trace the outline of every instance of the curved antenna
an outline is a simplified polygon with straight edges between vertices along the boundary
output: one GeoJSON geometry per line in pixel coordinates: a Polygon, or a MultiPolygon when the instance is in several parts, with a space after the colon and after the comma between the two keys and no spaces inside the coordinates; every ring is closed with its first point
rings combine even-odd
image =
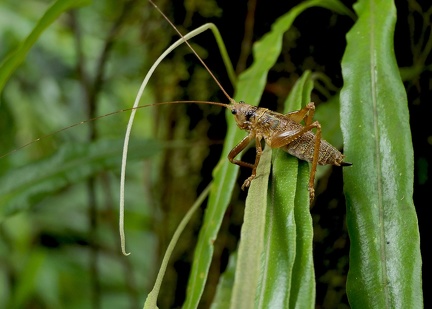
{"type": "Polygon", "coordinates": [[[189,43],[187,40],[168,18],[158,7],[152,0],[148,0],[158,11],[167,21],[171,26],[179,35],[187,45],[192,51],[214,80],[226,97],[227,97],[231,104],[235,103],[234,99],[229,96],[228,94],[214,75],[205,63],[193,48],[189,43]]]}
{"type": "MultiPolygon", "coordinates": [[[[236,103],[227,93],[203,61],[187,41],[186,37],[197,35],[196,31],[192,31],[185,36],[181,34],[157,6],[150,0],[150,2],[179,34],[181,38],[169,47],[155,62],[148,72],[142,83],[137,95],[133,106],[137,108],[138,103],[142,96],[144,89],[157,66],[166,56],[171,51],[182,43],[185,42],[204,66],[228,99],[232,105],[236,103]]],[[[125,181],[127,158],[129,139],[136,110],[133,110],[130,117],[126,130],[123,148],[120,182],[120,190],[119,221],[119,227],[120,239],[122,254],[126,256],[130,254],[126,250],[126,246],[124,226],[124,211],[125,189],[125,181]]]]}

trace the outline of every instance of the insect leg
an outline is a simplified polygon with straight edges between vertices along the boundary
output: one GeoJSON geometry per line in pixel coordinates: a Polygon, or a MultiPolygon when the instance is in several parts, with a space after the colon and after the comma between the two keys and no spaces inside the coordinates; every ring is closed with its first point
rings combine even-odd
{"type": "Polygon", "coordinates": [[[313,154],[311,170],[308,187],[310,196],[310,201],[314,200],[314,181],[316,172],[316,168],[318,163],[319,155],[321,140],[321,126],[318,121],[316,121],[307,125],[300,130],[294,133],[288,131],[282,132],[279,135],[272,137],[271,144],[270,146],[273,148],[280,148],[287,145],[296,140],[301,138],[307,131],[311,131],[315,127],[316,131],[314,143],[314,150],[313,154]]]}
{"type": "Polygon", "coordinates": [[[313,102],[309,102],[305,107],[300,110],[291,112],[285,115],[287,116],[287,117],[296,122],[299,123],[306,117],[305,123],[308,125],[312,123],[314,113],[315,109],[315,106],[313,102]]]}
{"type": "Polygon", "coordinates": [[[262,136],[257,136],[251,131],[245,138],[230,151],[228,158],[231,163],[239,165],[239,166],[252,168],[252,173],[250,177],[246,179],[242,186],[242,191],[250,185],[251,181],[256,177],[256,170],[259,163],[262,152],[261,142],[262,136]],[[241,151],[245,149],[252,139],[254,136],[256,140],[256,156],[254,164],[249,163],[239,160],[234,159],[241,151]]]}
{"type": "Polygon", "coordinates": [[[314,188],[314,183],[317,165],[318,163],[319,155],[321,140],[321,126],[318,121],[317,121],[313,123],[316,124],[316,129],[315,140],[314,151],[311,170],[310,175],[308,187],[310,198],[310,202],[311,204],[313,200],[315,195],[314,188]]]}
{"type": "Polygon", "coordinates": [[[248,167],[253,169],[255,165],[240,160],[236,160],[234,159],[240,152],[246,148],[254,136],[254,135],[251,131],[247,136],[240,141],[230,152],[228,155],[228,158],[231,163],[236,164],[243,167],[248,167]]]}
{"type": "Polygon", "coordinates": [[[255,137],[256,141],[256,154],[255,163],[254,163],[252,172],[251,176],[246,179],[241,188],[243,190],[248,187],[250,186],[251,182],[256,176],[256,170],[260,160],[260,158],[262,154],[262,150],[261,141],[262,137],[261,136],[257,136],[255,137]]]}

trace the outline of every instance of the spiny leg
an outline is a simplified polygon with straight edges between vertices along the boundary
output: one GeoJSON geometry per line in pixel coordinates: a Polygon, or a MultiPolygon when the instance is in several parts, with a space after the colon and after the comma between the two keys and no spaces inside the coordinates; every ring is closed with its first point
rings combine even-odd
{"type": "Polygon", "coordinates": [[[285,115],[287,116],[287,117],[296,122],[299,123],[306,117],[305,124],[309,126],[312,122],[314,114],[315,108],[315,106],[313,102],[309,102],[305,107],[300,110],[291,112],[285,115]]]}
{"type": "Polygon", "coordinates": [[[261,142],[262,136],[256,136],[252,130],[248,135],[240,141],[240,143],[235,146],[229,153],[228,158],[231,163],[239,165],[239,166],[252,168],[252,173],[250,177],[246,179],[242,186],[242,190],[250,186],[251,181],[256,177],[256,170],[259,163],[262,152],[261,142]],[[234,159],[241,151],[245,149],[252,139],[254,136],[256,140],[256,156],[254,164],[249,163],[239,160],[234,159]]]}
{"type": "Polygon", "coordinates": [[[309,181],[308,187],[310,198],[310,204],[312,204],[312,200],[313,202],[315,196],[314,183],[317,165],[318,163],[319,155],[321,140],[321,126],[318,121],[314,122],[315,125],[316,123],[316,130],[314,147],[314,151],[309,181]]]}
{"type": "Polygon", "coordinates": [[[228,158],[231,163],[244,167],[254,168],[254,165],[240,160],[235,160],[234,158],[242,151],[246,148],[254,136],[254,135],[251,131],[247,136],[240,141],[230,152],[228,155],[228,158]]]}
{"type": "Polygon", "coordinates": [[[288,145],[292,142],[300,138],[308,131],[310,131],[315,127],[317,131],[315,137],[311,171],[310,175],[308,188],[310,197],[310,202],[312,202],[315,196],[314,191],[314,181],[316,172],[316,168],[318,163],[319,155],[321,140],[321,126],[318,121],[316,121],[307,125],[297,132],[293,134],[285,134],[288,132],[282,132],[277,136],[273,137],[271,141],[271,148],[280,148],[284,146],[288,145]]]}
{"type": "Polygon", "coordinates": [[[256,170],[259,163],[262,152],[261,141],[262,137],[258,136],[255,137],[256,141],[256,154],[255,163],[254,163],[252,172],[251,176],[246,179],[241,188],[243,190],[248,187],[250,186],[251,182],[256,176],[256,170]]]}

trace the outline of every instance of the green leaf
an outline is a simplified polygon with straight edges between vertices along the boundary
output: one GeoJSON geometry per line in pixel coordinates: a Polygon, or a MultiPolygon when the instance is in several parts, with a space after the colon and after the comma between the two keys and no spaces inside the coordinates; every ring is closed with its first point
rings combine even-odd
{"type": "Polygon", "coordinates": [[[296,222],[294,216],[294,202],[296,194],[298,165],[298,159],[288,155],[284,152],[279,150],[275,150],[272,170],[271,183],[269,191],[266,232],[265,237],[265,249],[263,253],[262,278],[261,277],[258,307],[263,308],[269,307],[287,308],[289,303],[291,286],[293,265],[296,258],[296,222]]]}
{"type": "MultiPolygon", "coordinates": [[[[313,233],[312,220],[309,210],[309,194],[307,189],[309,177],[309,163],[302,162],[281,150],[275,150],[272,170],[271,183],[269,191],[266,232],[265,241],[266,246],[262,256],[263,263],[262,268],[262,274],[258,296],[258,308],[293,308],[297,306],[304,308],[313,308],[315,301],[315,289],[312,247],[313,233]]],[[[309,102],[313,85],[311,74],[308,70],[296,83],[285,103],[285,111],[297,110],[309,102]]]]}
{"type": "MultiPolygon", "coordinates": [[[[123,144],[122,140],[101,140],[96,142],[84,144],[68,144],[50,157],[8,172],[0,177],[0,217],[4,217],[29,208],[47,196],[67,186],[89,177],[105,169],[119,169],[121,161],[121,147],[123,144]]],[[[160,143],[150,140],[138,142],[134,141],[130,147],[131,151],[131,159],[143,158],[152,156],[158,153],[161,148],[160,143]]]]}
{"type": "Polygon", "coordinates": [[[412,199],[413,189],[413,154],[406,95],[396,63],[393,46],[393,40],[396,17],[396,10],[393,2],[385,0],[378,1],[364,0],[357,3],[355,7],[359,19],[347,35],[348,44],[342,63],[344,85],[341,95],[341,123],[345,144],[344,151],[348,161],[353,163],[352,167],[344,169],[345,193],[347,201],[347,223],[351,242],[350,255],[350,268],[347,281],[347,293],[352,308],[422,308],[421,260],[417,219],[412,199]]]}
{"type": "MultiPolygon", "coordinates": [[[[293,158],[279,156],[280,163],[275,160],[275,164],[288,164],[284,169],[280,167],[281,171],[288,170],[290,165],[293,165],[292,170],[293,175],[284,175],[282,171],[277,176],[286,181],[290,181],[288,177],[296,177],[297,179],[293,204],[295,224],[291,233],[295,233],[296,237],[295,254],[295,259],[291,274],[291,289],[289,295],[289,307],[293,308],[299,306],[303,308],[314,308],[315,302],[315,279],[313,261],[313,231],[312,218],[310,212],[310,205],[308,188],[309,174],[309,163],[293,158]],[[297,160],[297,164],[291,162],[297,160]]],[[[292,110],[298,110],[305,106],[310,101],[313,85],[310,72],[306,71],[295,85],[285,104],[285,112],[292,110]]],[[[284,187],[280,186],[277,189],[281,197],[285,194],[284,187]]],[[[283,199],[288,201],[288,196],[283,199]]]]}
{"type": "Polygon", "coordinates": [[[309,192],[307,188],[309,177],[309,163],[300,160],[299,164],[294,213],[296,224],[296,256],[292,273],[292,284],[290,296],[290,308],[294,308],[298,307],[305,308],[315,308],[315,274],[313,260],[313,224],[310,212],[310,208],[305,206],[309,205],[309,192]]]}
{"type": "Polygon", "coordinates": [[[9,77],[24,60],[28,52],[46,28],[51,24],[63,13],[74,8],[87,5],[92,1],[89,0],[58,0],[48,9],[38,22],[26,39],[22,43],[17,50],[16,50],[0,64],[0,94],[9,77]]]}
{"type": "Polygon", "coordinates": [[[241,232],[236,271],[232,295],[231,299],[230,308],[246,309],[253,308],[256,299],[261,267],[261,254],[264,249],[264,235],[266,224],[266,213],[268,181],[270,172],[272,151],[270,147],[266,147],[263,152],[257,170],[257,177],[252,181],[246,201],[244,220],[241,232]]]}
{"type": "MultiPolygon", "coordinates": [[[[250,188],[245,211],[245,222],[242,228],[242,232],[235,283],[233,287],[232,307],[282,308],[299,306],[312,308],[314,306],[315,290],[312,249],[313,230],[311,216],[309,212],[309,194],[307,188],[309,176],[309,165],[305,161],[300,164],[297,159],[280,150],[274,150],[273,171],[267,199],[263,196],[267,191],[267,183],[251,182],[259,184],[250,188]],[[260,280],[256,277],[260,271],[260,280]]],[[[309,101],[313,84],[310,72],[306,72],[293,87],[285,105],[287,110],[299,109],[309,101]]]]}

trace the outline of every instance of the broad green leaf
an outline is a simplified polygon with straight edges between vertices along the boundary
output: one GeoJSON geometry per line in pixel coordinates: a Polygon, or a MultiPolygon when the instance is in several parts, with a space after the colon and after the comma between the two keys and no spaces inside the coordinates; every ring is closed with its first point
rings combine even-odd
{"type": "MultiPolygon", "coordinates": [[[[313,233],[312,218],[310,212],[310,205],[308,188],[309,174],[309,163],[299,161],[297,170],[293,168],[292,171],[296,173],[297,179],[295,193],[294,207],[295,232],[296,236],[295,257],[291,275],[291,288],[289,296],[289,308],[299,307],[306,308],[314,308],[315,302],[315,279],[313,263],[313,254],[312,250],[313,244],[313,233]]],[[[310,100],[313,84],[310,73],[307,70],[296,84],[285,105],[285,111],[296,110],[303,108],[310,100]]],[[[281,166],[285,161],[287,165],[292,165],[293,158],[279,157],[281,166]]],[[[281,175],[278,177],[287,179],[287,175],[281,175]]],[[[278,189],[283,195],[283,188],[278,189]]]]}
{"type": "Polygon", "coordinates": [[[350,255],[350,267],[347,280],[347,293],[352,308],[422,308],[421,260],[417,219],[412,199],[413,189],[413,154],[406,95],[396,63],[393,47],[393,40],[396,18],[396,10],[393,1],[385,0],[376,1],[362,0],[354,6],[359,18],[347,36],[347,46],[342,63],[344,85],[341,95],[341,123],[345,144],[344,149],[347,160],[353,163],[352,167],[344,169],[345,187],[344,187],[347,203],[347,224],[351,242],[350,255]]]}
{"type": "Polygon", "coordinates": [[[305,206],[309,204],[309,192],[307,188],[309,177],[309,164],[303,161],[299,162],[298,177],[294,212],[296,224],[296,257],[292,274],[292,283],[290,297],[290,308],[315,308],[315,274],[313,260],[313,224],[310,212],[310,208],[305,206]]]}
{"type": "MultiPolygon", "coordinates": [[[[193,264],[188,284],[186,301],[183,308],[197,308],[204,288],[213,253],[213,243],[217,236],[223,216],[228,205],[234,186],[239,167],[229,163],[226,158],[230,150],[245,136],[245,132],[241,132],[236,126],[231,114],[227,113],[228,123],[228,130],[222,154],[222,158],[214,172],[214,186],[210,194],[209,202],[195,252],[193,264]]],[[[350,12],[338,1],[331,0],[325,1],[315,1],[303,2],[278,19],[273,25],[271,31],[265,35],[262,39],[254,44],[253,50],[254,62],[250,68],[240,75],[238,82],[235,96],[235,100],[242,100],[251,105],[257,105],[264,89],[268,72],[275,63],[281,51],[283,34],[289,29],[297,16],[309,7],[319,6],[339,9],[344,8],[342,14],[350,12]]]]}
{"type": "MultiPolygon", "coordinates": [[[[122,140],[101,140],[93,143],[83,144],[69,144],[61,149],[49,158],[12,170],[0,177],[0,217],[4,217],[25,209],[30,207],[47,196],[67,186],[76,182],[87,178],[105,169],[119,169],[121,161],[121,152],[122,140]]],[[[150,140],[138,142],[134,141],[131,146],[131,159],[143,158],[152,156],[158,153],[161,148],[160,143],[150,140]]]]}
{"type": "Polygon", "coordinates": [[[267,209],[267,222],[265,240],[265,249],[263,253],[263,262],[258,303],[258,308],[274,307],[279,308],[288,308],[292,281],[292,274],[294,262],[296,258],[296,223],[294,213],[294,203],[298,178],[298,159],[291,156],[280,150],[274,150],[274,157],[267,209]]]}
{"type": "MultiPolygon", "coordinates": [[[[305,161],[299,164],[299,160],[280,150],[275,149],[267,209],[267,222],[265,240],[266,247],[262,255],[263,259],[262,272],[257,308],[288,308],[292,307],[313,308],[315,301],[315,287],[313,266],[312,245],[313,234],[312,221],[309,211],[309,194],[307,189],[309,174],[309,166],[305,161]]],[[[300,109],[309,102],[313,85],[310,72],[306,71],[295,85],[285,103],[285,112],[300,109]]]]}
{"type": "Polygon", "coordinates": [[[22,43],[17,50],[16,50],[5,59],[0,65],[0,94],[9,77],[24,60],[28,52],[46,28],[47,28],[63,13],[74,8],[87,5],[92,1],[90,0],[58,0],[46,11],[32,31],[22,43]]]}
{"type": "Polygon", "coordinates": [[[262,264],[262,253],[264,249],[264,236],[266,224],[267,198],[268,185],[271,163],[272,152],[270,147],[266,147],[263,152],[257,170],[257,177],[252,181],[246,201],[244,220],[241,231],[234,285],[231,299],[230,308],[235,309],[245,308],[246,309],[253,308],[255,303],[262,264]]]}

